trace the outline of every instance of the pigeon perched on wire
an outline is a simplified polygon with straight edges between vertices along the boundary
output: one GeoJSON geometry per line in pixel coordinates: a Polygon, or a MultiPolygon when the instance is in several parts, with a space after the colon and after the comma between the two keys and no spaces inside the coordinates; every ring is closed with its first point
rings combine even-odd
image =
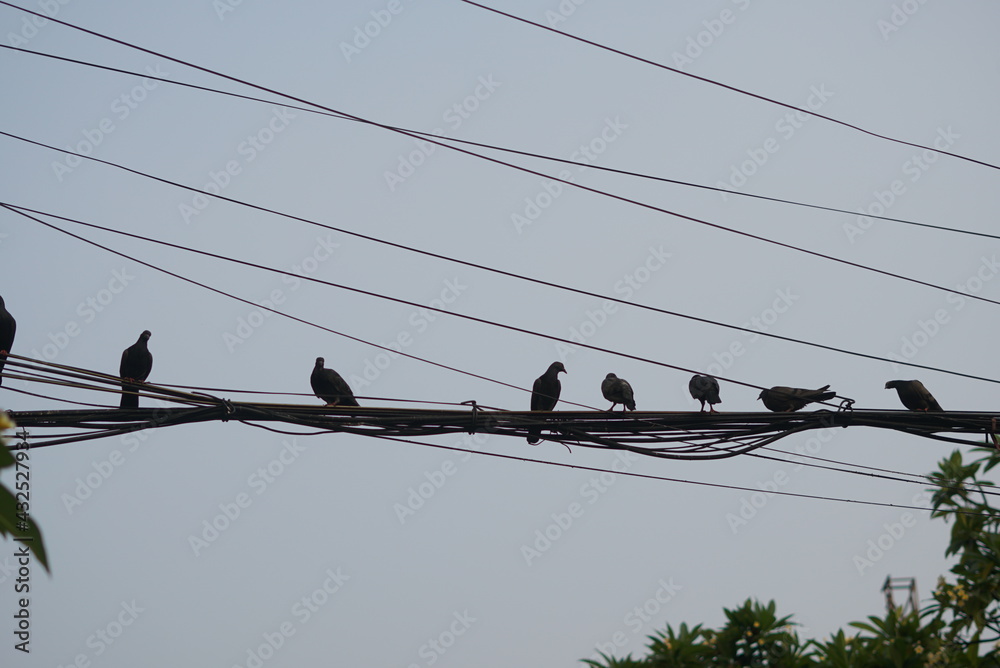
{"type": "Polygon", "coordinates": [[[896,389],[899,399],[907,409],[915,411],[926,411],[944,412],[941,407],[933,396],[919,380],[890,380],[885,385],[885,389],[896,389]]]}
{"type": "Polygon", "coordinates": [[[122,392],[120,404],[120,408],[139,408],[139,397],[136,391],[138,389],[135,384],[144,382],[148,377],[152,368],[153,358],[146,345],[152,333],[145,329],[134,344],[123,351],[120,364],[119,375],[122,380],[122,392]]]}
{"type": "MultiPolygon", "coordinates": [[[[3,298],[0,296],[0,375],[6,363],[6,357],[12,346],[16,330],[16,322],[12,315],[7,311],[3,298]]],[[[0,376],[0,384],[2,384],[2,375],[0,376]]]]}
{"type": "Polygon", "coordinates": [[[719,394],[720,390],[718,380],[711,376],[696,374],[690,379],[688,388],[692,398],[700,401],[701,405],[701,412],[704,412],[706,403],[708,403],[710,412],[715,412],[714,405],[722,402],[719,394]]]}
{"type": "Polygon", "coordinates": [[[360,407],[346,381],[335,371],[324,367],[325,361],[323,357],[317,357],[310,379],[313,391],[317,397],[323,400],[327,405],[337,406],[360,407]]]}
{"type": "Polygon", "coordinates": [[[608,411],[612,411],[617,404],[623,404],[623,410],[636,410],[636,405],[634,399],[634,394],[631,386],[626,380],[619,378],[613,373],[608,373],[600,388],[605,399],[612,402],[612,406],[608,411]]]}
{"type": "Polygon", "coordinates": [[[769,410],[776,412],[793,412],[802,408],[810,403],[826,401],[836,396],[835,391],[826,391],[831,386],[827,385],[815,390],[777,386],[762,391],[758,397],[769,410]]]}
{"type": "MultiPolygon", "coordinates": [[[[552,411],[557,404],[561,391],[561,384],[557,374],[567,372],[562,362],[557,361],[552,363],[544,373],[534,381],[530,403],[530,411],[552,411]]],[[[528,444],[537,444],[540,439],[541,427],[532,425],[529,429],[528,444]]]]}

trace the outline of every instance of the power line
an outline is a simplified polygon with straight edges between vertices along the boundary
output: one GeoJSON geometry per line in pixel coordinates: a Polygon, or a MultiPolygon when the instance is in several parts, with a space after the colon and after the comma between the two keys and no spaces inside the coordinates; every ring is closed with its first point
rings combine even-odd
{"type": "MultiPolygon", "coordinates": [[[[600,468],[415,441],[410,436],[455,434],[465,432],[523,436],[531,423],[524,414],[503,412],[485,415],[466,411],[406,411],[398,409],[327,408],[222,402],[211,406],[145,410],[139,409],[92,411],[40,411],[12,412],[11,417],[23,427],[91,425],[103,421],[104,426],[83,435],[46,440],[32,447],[45,447],[121,434],[144,429],[220,420],[240,421],[247,424],[265,421],[274,421],[321,429],[325,432],[354,434],[434,448],[601,473],[611,473],[631,477],[757,493],[764,490],[744,486],[691,480],[627,471],[612,471],[600,468]]],[[[924,507],[767,489],[771,495],[917,510],[935,510],[924,507]]],[[[612,417],[617,422],[637,422],[621,415],[590,415],[575,413],[570,419],[593,418],[584,422],[594,428],[604,423],[606,430],[612,417]]],[[[771,421],[780,421],[784,416],[755,414],[756,418],[767,417],[771,421]]],[[[656,454],[652,452],[619,445],[620,449],[629,449],[638,454],[656,454]]],[[[706,420],[721,419],[720,415],[695,414],[706,420]]],[[[796,414],[797,419],[813,419],[815,414],[796,414]]],[[[858,418],[857,414],[843,413],[841,417],[858,418]]],[[[626,426],[616,430],[625,433],[630,429],[626,426]]],[[[911,419],[926,417],[910,413],[911,419]]]]}
{"type": "MultiPolygon", "coordinates": [[[[1000,305],[1000,301],[970,294],[892,272],[875,268],[732,228],[598,189],[474,152],[390,126],[372,121],[364,121],[371,125],[413,138],[420,138],[424,141],[484,160],[589,192],[669,215],[713,228],[849,266],[969,298],[1000,305]]],[[[51,21],[96,37],[152,55],[263,91],[354,119],[365,120],[357,116],[340,111],[230,75],[143,47],[51,17],[44,17],[51,21]]],[[[5,0],[0,0],[0,5],[5,5],[31,14],[42,15],[15,5],[5,0]]]]}
{"type": "MultiPolygon", "coordinates": [[[[740,191],[594,164],[590,164],[529,151],[451,137],[447,137],[424,131],[385,125],[393,130],[456,143],[600,171],[743,197],[854,216],[859,216],[858,212],[835,207],[740,191]]],[[[363,118],[355,118],[339,113],[296,105],[284,104],[280,102],[165,78],[146,73],[142,73],[57,55],[45,53],[8,45],[0,44],[1,48],[137,77],[145,78],[169,84],[271,105],[279,104],[290,109],[373,126],[379,125],[363,118]]],[[[1000,240],[1000,235],[915,221],[868,213],[860,214],[868,218],[948,232],[1000,240]]],[[[89,159],[95,158],[66,151],[72,155],[89,159]]],[[[8,134],[12,138],[25,140],[20,137],[8,134]]]]}
{"type": "MultiPolygon", "coordinates": [[[[647,479],[740,491],[763,492],[760,489],[726,484],[697,481],[624,471],[613,471],[592,467],[515,456],[498,453],[493,453],[437,444],[421,442],[403,438],[380,435],[374,435],[375,438],[452,451],[469,453],[498,458],[550,465],[560,467],[647,479]]],[[[935,512],[934,508],[832,497],[799,493],[777,490],[771,491],[767,491],[776,495],[829,501],[935,512]]],[[[954,510],[949,512],[981,517],[990,517],[989,513],[977,513],[973,511],[954,510]]]]}
{"type": "Polygon", "coordinates": [[[1000,166],[966,156],[895,138],[874,132],[848,122],[810,110],[795,106],[775,99],[672,67],[556,29],[470,0],[460,0],[466,4],[503,16],[507,18],[551,32],[627,58],[678,74],[734,92],[828,121],[880,139],[924,150],[928,150],[994,169],[1000,169],[1000,166]]]}
{"type": "MultiPolygon", "coordinates": [[[[86,369],[28,358],[17,355],[8,355],[8,364],[19,370],[18,374],[4,373],[4,377],[23,381],[65,386],[72,388],[120,394],[118,377],[86,369]],[[109,389],[104,385],[112,385],[115,389],[109,389]]],[[[668,423],[670,429],[690,434],[692,439],[704,440],[703,434],[708,428],[718,433],[722,425],[733,420],[747,420],[747,415],[713,415],[674,413],[658,414],[656,419],[640,418],[633,413],[628,418],[642,427],[644,435],[653,430],[662,430],[668,423]],[[691,430],[696,428],[701,434],[691,430]]],[[[960,489],[956,481],[946,480],[929,480],[927,476],[865,466],[805,455],[797,455],[750,442],[751,448],[771,451],[839,465],[829,466],[800,462],[802,466],[920,485],[930,484],[943,489],[960,489]],[[843,467],[857,467],[894,475],[882,475],[843,467]],[[918,480],[897,477],[907,476],[918,480]]],[[[550,412],[544,415],[531,414],[541,424],[556,428],[563,436],[559,438],[546,438],[566,445],[571,442],[581,446],[618,449],[627,449],[639,454],[661,457],[661,449],[639,448],[629,448],[622,442],[609,441],[605,438],[593,439],[594,443],[566,440],[574,435],[590,435],[587,425],[594,425],[607,431],[606,423],[610,418],[620,422],[626,419],[625,415],[613,416],[598,412],[598,422],[586,421],[581,428],[572,429],[567,426],[574,420],[558,416],[571,414],[550,412]]],[[[121,418],[122,414],[115,411],[98,416],[88,413],[86,419],[80,418],[80,411],[67,414],[49,411],[34,411],[28,413],[30,426],[52,427],[57,426],[87,428],[92,431],[85,440],[93,438],[111,418],[121,418]]],[[[193,395],[188,392],[178,392],[170,388],[184,387],[188,389],[208,389],[183,386],[143,383],[141,395],[169,402],[177,402],[189,406],[203,407],[221,404],[227,406],[227,401],[213,396],[193,395]]],[[[707,449],[718,451],[720,456],[711,458],[725,458],[741,454],[784,463],[793,463],[789,460],[764,455],[748,450],[744,441],[737,451],[708,444],[707,449]]],[[[892,420],[881,420],[868,417],[860,424],[900,429],[925,436],[911,426],[901,425],[896,417],[892,420]]],[[[704,455],[698,456],[697,451],[705,452],[706,446],[689,444],[697,449],[672,447],[673,458],[688,459],[694,458],[705,459],[704,455]]],[[[32,396],[85,406],[105,408],[103,405],[72,401],[51,396],[14,389],[14,391],[32,396]]],[[[45,443],[53,445],[80,441],[75,435],[49,434],[45,443]]],[[[828,417],[817,413],[820,427],[849,426],[842,418],[828,417]]],[[[765,423],[785,423],[788,416],[765,414],[763,419],[757,414],[753,420],[765,419],[765,423]]],[[[469,401],[462,404],[451,402],[429,402],[414,400],[386,399],[393,402],[404,401],[461,407],[469,406],[469,401]]],[[[959,425],[967,431],[971,423],[964,423],[953,415],[948,417],[949,426],[959,425]]],[[[802,430],[800,425],[768,438],[769,442],[788,434],[802,430]]],[[[237,418],[242,423],[280,433],[294,433],[251,423],[237,418]]],[[[502,409],[493,409],[477,404],[478,408],[497,411],[519,418],[520,414],[502,409]]],[[[315,407],[285,405],[286,409],[305,410],[317,410],[315,407]]],[[[415,412],[409,411],[407,415],[427,416],[431,414],[424,410],[415,412]]],[[[733,441],[740,442],[741,437],[731,435],[721,442],[733,441]]],[[[366,411],[365,415],[375,421],[379,413],[366,411]]],[[[1000,495],[999,491],[980,490],[984,495],[1000,495]]],[[[274,410],[274,404],[249,404],[261,408],[269,407],[274,410]]],[[[452,410],[437,414],[454,417],[456,413],[452,410]]],[[[398,409],[390,409],[385,415],[399,415],[398,409]]],[[[227,389],[222,391],[240,394],[248,391],[227,389]]],[[[801,415],[794,418],[799,421],[815,419],[801,415]]],[[[469,414],[463,411],[459,414],[464,421],[469,414]]],[[[485,414],[483,418],[488,424],[492,418],[485,414]]],[[[919,420],[925,420],[918,414],[910,414],[919,420]]],[[[753,433],[760,434],[760,428],[755,428],[753,433]]],[[[452,426],[461,427],[464,423],[452,426]]],[[[299,432],[293,432],[299,435],[306,435],[299,432]]],[[[473,420],[473,432],[476,424],[473,420]]],[[[877,415],[869,412],[868,416],[877,415]]]]}

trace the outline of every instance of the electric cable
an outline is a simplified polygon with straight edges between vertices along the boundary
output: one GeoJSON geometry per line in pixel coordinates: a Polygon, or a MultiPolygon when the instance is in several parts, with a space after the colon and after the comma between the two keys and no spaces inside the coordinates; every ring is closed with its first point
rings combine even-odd
{"type": "MultiPolygon", "coordinates": [[[[477,153],[436,140],[424,137],[422,140],[471,156],[523,172],[555,181],[589,192],[723,231],[860,269],[873,272],[893,278],[973,299],[1000,305],[1000,301],[966,293],[903,275],[865,265],[732,228],[595,188],[477,153]]],[[[360,117],[340,111],[230,75],[171,56],[58,19],[44,17],[53,22],[110,42],[117,44],[260,90],[321,109],[356,119],[360,117]]],[[[421,137],[385,124],[368,121],[371,125],[413,138],[421,137]]],[[[5,5],[27,13],[43,16],[37,12],[20,7],[4,0],[0,0],[0,5],[5,5]]]]}
{"type": "MultiPolygon", "coordinates": [[[[64,385],[70,387],[108,392],[112,391],[101,385],[94,385],[92,381],[82,382],[76,379],[92,379],[105,385],[110,377],[106,374],[85,369],[13,355],[8,355],[8,363],[21,369],[54,374],[59,377],[64,376],[74,378],[72,383],[39,375],[25,376],[4,373],[4,377],[34,382],[64,385]]],[[[826,466],[803,462],[798,465],[850,474],[863,475],[913,484],[928,485],[948,489],[959,489],[954,481],[942,480],[928,480],[927,476],[871,467],[804,455],[798,455],[806,458],[839,465],[840,466],[826,466]],[[874,474],[843,467],[858,467],[894,474],[890,475],[874,474]],[[900,478],[897,476],[908,476],[917,480],[900,478]]],[[[621,448],[622,443],[596,440],[594,444],[574,440],[566,441],[565,436],[579,435],[584,429],[566,429],[566,425],[562,424],[559,430],[564,436],[556,439],[547,439],[567,445],[573,443],[587,447],[601,447],[615,449],[628,449],[639,454],[656,456],[658,449],[644,448],[621,448]]],[[[192,404],[187,393],[160,394],[159,399],[188,405],[192,404]]],[[[254,424],[246,420],[238,420],[242,423],[280,433],[296,435],[312,435],[326,432],[292,432],[254,424]]],[[[105,408],[103,405],[69,401],[64,399],[28,392],[22,392],[29,395],[81,405],[105,408]]],[[[790,460],[744,451],[736,453],[784,463],[795,463],[790,460]]],[[[696,446],[700,451],[713,450],[728,453],[734,453],[733,446],[725,447],[710,444],[706,446],[696,446]]],[[[196,397],[200,401],[195,405],[206,406],[225,402],[214,397],[204,398],[196,397]]],[[[75,441],[77,439],[61,435],[48,434],[49,441],[56,440],[62,443],[75,441]]],[[[153,394],[143,392],[143,396],[155,396],[155,392],[162,392],[162,386],[146,384],[147,389],[153,394]]],[[[282,419],[291,423],[300,423],[301,419],[291,415],[284,410],[282,419]]],[[[676,453],[683,451],[691,453],[696,451],[689,447],[679,450],[675,447],[671,450],[676,453]]],[[[792,456],[796,454],[765,447],[764,449],[792,456]]],[[[660,424],[640,419],[632,419],[661,428],[660,424]]],[[[1000,492],[981,490],[985,495],[1000,495],[1000,492]]],[[[80,424],[61,422],[64,426],[76,426],[83,428],[80,424]]],[[[268,405],[250,404],[266,410],[268,405]]],[[[112,416],[120,415],[116,410],[107,415],[112,416]]],[[[50,422],[55,418],[52,414],[48,413],[50,422]]],[[[92,427],[93,434],[101,427],[92,427]]],[[[716,419],[724,419],[720,413],[716,419]]],[[[788,434],[780,434],[775,437],[782,437],[788,434]]],[[[689,429],[679,429],[691,433],[689,429]]],[[[495,410],[504,412],[504,408],[495,410]]]]}
{"type": "Polygon", "coordinates": [[[759,94],[672,67],[562,31],[471,0],[459,0],[466,4],[572,39],[609,52],[706,83],[734,92],[825,120],[883,140],[925,150],[928,150],[965,161],[994,169],[1000,169],[1000,166],[966,156],[891,137],[871,131],[859,126],[815,111],[802,108],[759,94]]]}
{"type": "MultiPolygon", "coordinates": [[[[358,237],[363,239],[512,278],[582,295],[612,301],[644,310],[765,337],[873,360],[891,363],[990,382],[1000,381],[908,361],[896,360],[819,343],[752,329],[668,310],[555,283],[523,275],[398,244],[360,233],[352,232],[274,210],[218,195],[212,195],[225,201],[296,220],[308,224],[358,237]]],[[[198,251],[118,230],[7,203],[8,208],[28,211],[118,234],[173,246],[194,252],[198,251]]],[[[194,188],[138,172],[140,175],[186,189],[201,192],[194,188]]],[[[115,166],[130,172],[135,170],[94,158],[88,158],[99,162],[115,166]]],[[[7,133],[0,131],[0,135],[15,137],[7,133]]],[[[40,144],[55,151],[60,149],[40,144]]],[[[37,144],[34,140],[25,140],[30,143],[37,144]]]]}
{"type": "MultiPolygon", "coordinates": [[[[740,191],[710,185],[691,182],[589,163],[585,163],[538,153],[459,138],[442,136],[434,133],[396,126],[387,126],[395,130],[456,143],[600,171],[743,197],[854,216],[863,215],[868,218],[948,232],[1000,240],[1000,235],[915,221],[870,213],[861,213],[835,207],[740,191]]],[[[372,125],[367,119],[355,118],[339,113],[296,105],[284,104],[280,102],[165,78],[146,73],[137,72],[67,57],[45,53],[8,45],[0,44],[0,48],[67,62],[198,90],[271,105],[277,105],[311,114],[321,115],[363,124],[372,125]]],[[[90,159],[94,157],[66,151],[73,156],[90,159]]],[[[28,141],[21,137],[7,133],[0,133],[12,138],[28,141]]]]}

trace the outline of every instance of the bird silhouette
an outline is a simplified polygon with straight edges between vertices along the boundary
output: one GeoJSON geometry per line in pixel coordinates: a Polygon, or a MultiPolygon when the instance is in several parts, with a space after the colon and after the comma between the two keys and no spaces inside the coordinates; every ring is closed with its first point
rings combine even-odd
{"type": "MultiPolygon", "coordinates": [[[[530,403],[530,411],[552,411],[557,404],[561,391],[561,384],[557,374],[567,372],[562,362],[558,361],[552,363],[544,373],[534,381],[530,403]]],[[[540,439],[541,427],[532,425],[529,429],[528,444],[537,444],[540,439]]]]}
{"type": "Polygon", "coordinates": [[[335,371],[324,367],[325,361],[323,357],[317,357],[310,379],[313,392],[328,405],[336,406],[360,407],[346,381],[335,371]]]}
{"type": "Polygon", "coordinates": [[[148,330],[144,330],[136,342],[123,351],[120,364],[119,375],[122,380],[122,392],[120,404],[120,408],[137,408],[139,404],[136,383],[145,382],[151,371],[153,359],[147,345],[152,333],[148,330]]]}
{"type": "Polygon", "coordinates": [[[696,374],[690,379],[688,387],[690,393],[693,398],[701,402],[701,412],[704,412],[706,402],[709,404],[710,412],[716,412],[714,408],[714,404],[722,403],[719,395],[720,387],[717,379],[711,376],[696,374]]]}
{"type": "Polygon", "coordinates": [[[634,394],[631,386],[626,380],[619,378],[613,373],[608,373],[600,388],[605,399],[613,403],[609,411],[613,410],[616,404],[623,404],[623,410],[636,410],[636,405],[634,399],[634,394]]]}
{"type": "Polygon", "coordinates": [[[826,401],[836,396],[835,391],[826,391],[831,386],[827,385],[815,390],[777,386],[762,391],[758,397],[769,410],[776,412],[793,412],[802,408],[810,403],[826,401]]]}

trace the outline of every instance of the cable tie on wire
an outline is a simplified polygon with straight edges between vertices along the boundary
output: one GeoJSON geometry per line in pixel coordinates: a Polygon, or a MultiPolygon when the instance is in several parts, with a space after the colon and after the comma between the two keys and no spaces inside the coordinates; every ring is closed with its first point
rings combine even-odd
{"type": "Polygon", "coordinates": [[[221,418],[223,422],[227,422],[230,420],[230,416],[234,415],[236,411],[235,407],[229,399],[222,399],[222,405],[224,409],[224,413],[222,418],[221,418]]]}
{"type": "Polygon", "coordinates": [[[478,404],[475,400],[469,400],[461,402],[462,405],[471,405],[472,409],[472,420],[470,428],[468,432],[470,435],[475,433],[476,428],[477,424],[478,404]]]}
{"type": "MultiPolygon", "coordinates": [[[[838,394],[837,398],[841,400],[839,405],[838,412],[853,412],[853,406],[856,402],[852,399],[844,397],[840,397],[838,394]]],[[[843,426],[846,427],[846,424],[843,426]]]]}

